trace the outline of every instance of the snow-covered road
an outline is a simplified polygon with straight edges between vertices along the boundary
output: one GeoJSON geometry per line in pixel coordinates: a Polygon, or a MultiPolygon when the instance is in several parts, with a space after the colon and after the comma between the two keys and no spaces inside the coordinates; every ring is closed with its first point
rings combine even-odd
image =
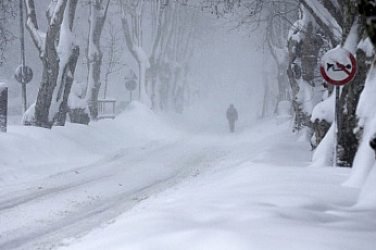
{"type": "Polygon", "coordinates": [[[126,249],[137,250],[287,250],[295,249],[316,250],[373,250],[376,246],[376,211],[359,210],[351,206],[356,202],[358,190],[340,186],[350,173],[349,169],[326,167],[318,167],[308,166],[311,152],[306,142],[296,141],[296,137],[288,133],[287,127],[278,128],[267,123],[258,125],[240,137],[217,141],[226,155],[213,163],[207,171],[183,180],[174,187],[153,195],[138,204],[115,220],[111,225],[95,230],[83,238],[65,240],[63,250],[93,250],[97,249],[120,250],[126,249]]]}
{"type": "MultiPolygon", "coordinates": [[[[237,156],[230,159],[236,163],[245,161],[251,156],[261,152],[262,148],[255,140],[253,146],[243,140],[244,145],[234,142],[234,135],[208,136],[204,134],[185,135],[169,140],[152,140],[141,146],[123,148],[106,155],[98,161],[81,166],[59,166],[60,171],[53,172],[46,176],[17,185],[5,185],[0,197],[0,249],[48,249],[65,238],[84,234],[93,228],[110,221],[142,200],[167,188],[171,187],[185,178],[198,175],[216,166],[222,162],[229,162],[228,155],[236,152],[237,156]]],[[[39,169],[51,167],[47,164],[42,164],[39,169]]]]}
{"type": "Polygon", "coordinates": [[[65,172],[61,172],[29,184],[27,190],[17,190],[2,195],[0,199],[1,227],[0,249],[33,249],[33,245],[40,247],[41,243],[49,245],[66,237],[77,235],[112,219],[132,206],[139,201],[155,193],[172,186],[181,179],[198,173],[215,164],[217,159],[224,156],[226,152],[220,148],[192,140],[163,144],[153,143],[141,148],[125,149],[95,163],[84,166],[71,168],[65,172]]]}
{"type": "Polygon", "coordinates": [[[321,168],[308,167],[312,153],[307,142],[300,142],[289,131],[288,124],[277,126],[273,119],[242,128],[235,134],[229,134],[226,127],[215,131],[202,129],[182,133],[169,126],[148,111],[136,105],[124,115],[112,121],[102,121],[90,127],[74,126],[48,131],[31,128],[11,128],[9,134],[1,135],[3,140],[23,141],[37,146],[46,159],[16,146],[3,151],[0,175],[0,250],[38,250],[53,249],[68,245],[69,250],[103,249],[110,250],[119,249],[142,250],[253,249],[306,249],[324,250],[345,249],[358,250],[357,246],[362,242],[362,250],[373,250],[376,245],[376,223],[373,212],[350,210],[356,199],[358,190],[340,186],[349,173],[349,169],[321,168]],[[59,140],[59,147],[65,148],[61,153],[51,150],[51,155],[44,154],[52,147],[46,140],[59,140]],[[351,241],[342,239],[351,237],[351,241]]]}

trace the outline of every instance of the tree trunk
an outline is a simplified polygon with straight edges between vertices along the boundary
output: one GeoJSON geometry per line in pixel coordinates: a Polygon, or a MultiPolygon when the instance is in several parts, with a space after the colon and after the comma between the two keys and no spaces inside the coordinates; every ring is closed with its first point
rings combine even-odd
{"type": "Polygon", "coordinates": [[[103,54],[101,50],[101,36],[104,24],[107,14],[110,2],[110,0],[107,0],[106,6],[103,6],[103,0],[92,0],[90,4],[89,30],[87,59],[88,63],[88,87],[87,91],[86,98],[88,104],[90,116],[91,120],[98,120],[98,100],[99,92],[101,85],[101,67],[103,54]]]}
{"type": "Polygon", "coordinates": [[[301,45],[300,41],[290,39],[288,42],[289,58],[289,63],[287,73],[289,80],[290,85],[292,92],[292,104],[294,112],[294,125],[293,132],[301,129],[302,125],[299,114],[301,113],[297,97],[300,89],[298,81],[301,77],[301,67],[300,63],[301,45]]]}
{"type": "Polygon", "coordinates": [[[268,15],[267,28],[267,38],[266,36],[268,46],[272,56],[276,64],[277,74],[277,82],[278,90],[277,103],[287,100],[287,92],[289,88],[288,81],[289,80],[286,75],[286,71],[288,68],[288,60],[287,62],[288,54],[288,50],[286,47],[286,41],[282,39],[288,34],[288,30],[283,24],[279,23],[275,23],[275,12],[273,10],[269,10],[270,14],[268,15]]]}
{"type": "Polygon", "coordinates": [[[53,124],[53,120],[49,118],[49,112],[51,104],[52,99],[52,95],[56,85],[59,69],[59,59],[56,51],[55,44],[55,37],[51,37],[49,30],[46,37],[46,48],[45,57],[41,58],[43,66],[42,80],[40,84],[35,107],[35,121],[25,121],[24,125],[33,125],[47,128],[51,128],[53,124]]]}
{"type": "Polygon", "coordinates": [[[363,90],[367,72],[369,69],[369,65],[366,64],[366,56],[363,50],[358,49],[356,53],[357,63],[357,72],[355,78],[349,83],[343,87],[339,103],[340,107],[339,118],[338,122],[339,126],[338,133],[338,145],[339,149],[338,156],[338,166],[351,167],[359,144],[358,138],[354,131],[357,126],[356,110],[360,96],[360,95],[363,90]]]}
{"type": "Polygon", "coordinates": [[[64,80],[63,78],[65,89],[64,87],[63,100],[59,109],[59,113],[57,113],[54,119],[54,125],[60,126],[64,126],[65,124],[66,119],[66,115],[69,111],[68,106],[68,100],[71,88],[73,84],[74,78],[74,74],[79,55],[79,47],[75,46],[68,62],[65,66],[63,70],[64,80]]]}
{"type": "Polygon", "coordinates": [[[61,5],[56,5],[56,2],[51,2],[49,11],[47,11],[47,16],[49,25],[45,38],[42,36],[38,26],[34,0],[25,1],[28,15],[27,28],[35,45],[39,51],[40,58],[43,65],[43,69],[42,78],[35,106],[30,107],[25,116],[24,125],[32,125],[49,128],[55,123],[55,125],[64,125],[67,109],[67,102],[73,80],[75,68],[79,52],[78,47],[74,45],[73,40],[68,40],[73,27],[73,23],[77,4],[77,0],[69,0],[63,1],[61,5]],[[62,55],[69,60],[63,61],[60,57],[61,53],[69,53],[62,55]],[[64,33],[66,37],[61,37],[61,30],[64,29],[64,33]]]}
{"type": "MultiPolygon", "coordinates": [[[[359,144],[358,139],[354,131],[357,126],[356,110],[360,95],[363,90],[367,72],[369,68],[366,63],[366,56],[365,52],[358,48],[355,55],[357,59],[357,72],[355,78],[349,83],[342,88],[339,104],[338,127],[338,131],[337,135],[338,141],[338,146],[337,165],[345,167],[351,167],[359,144]]],[[[359,42],[363,36],[364,32],[364,19],[360,17],[359,13],[356,7],[356,4],[349,0],[346,0],[342,6],[343,20],[343,29],[342,46],[351,51],[355,51],[355,47],[359,42]],[[347,39],[351,41],[351,43],[346,43],[347,39]],[[353,44],[350,48],[349,44],[353,44]]]]}
{"type": "Polygon", "coordinates": [[[376,46],[376,8],[375,4],[373,0],[358,0],[359,12],[364,18],[366,18],[365,24],[366,30],[375,48],[376,46]]]}
{"type": "Polygon", "coordinates": [[[149,57],[146,56],[146,53],[142,47],[141,32],[142,34],[141,26],[142,5],[143,6],[142,0],[140,3],[139,10],[133,13],[128,13],[133,10],[126,9],[129,7],[124,0],[121,2],[122,14],[121,16],[123,32],[126,44],[130,53],[133,57],[136,60],[139,72],[139,101],[146,105],[146,106],[151,107],[151,101],[146,91],[146,71],[150,66],[149,57]],[[133,18],[133,22],[134,26],[131,26],[128,18],[133,18]]]}
{"type": "MultiPolygon", "coordinates": [[[[288,44],[290,61],[289,59],[288,74],[292,91],[293,105],[295,116],[295,124],[294,129],[298,130],[305,126],[311,128],[313,127],[310,121],[311,109],[315,104],[313,101],[314,89],[316,85],[315,80],[315,69],[318,68],[318,54],[323,43],[320,36],[314,35],[314,22],[308,22],[303,25],[302,30],[297,30],[295,34],[301,36],[301,40],[295,40],[291,39],[288,44]],[[311,96],[307,96],[306,89],[310,88],[311,96]]],[[[306,11],[305,15],[310,15],[306,11]]]]}

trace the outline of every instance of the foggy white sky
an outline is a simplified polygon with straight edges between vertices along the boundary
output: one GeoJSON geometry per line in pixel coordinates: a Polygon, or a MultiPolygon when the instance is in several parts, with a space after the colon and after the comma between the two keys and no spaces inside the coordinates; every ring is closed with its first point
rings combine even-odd
{"type": "Polygon", "coordinates": [[[222,117],[229,104],[233,103],[238,110],[242,121],[252,122],[261,110],[261,105],[263,94],[263,86],[262,79],[264,59],[270,59],[267,55],[267,51],[260,48],[261,37],[258,33],[251,37],[246,35],[244,31],[239,31],[235,30],[230,32],[224,28],[218,28],[215,32],[215,36],[206,39],[207,42],[200,48],[195,62],[192,66],[192,81],[203,89],[203,92],[205,101],[199,104],[201,109],[211,114],[212,120],[216,116],[222,117]]]}

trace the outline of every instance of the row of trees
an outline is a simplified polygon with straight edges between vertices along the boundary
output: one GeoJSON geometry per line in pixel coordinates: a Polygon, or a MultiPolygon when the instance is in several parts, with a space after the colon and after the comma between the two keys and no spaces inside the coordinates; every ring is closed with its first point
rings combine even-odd
{"type": "Polygon", "coordinates": [[[312,144],[314,148],[322,141],[334,120],[332,115],[324,115],[332,110],[322,110],[314,112],[315,107],[317,110],[335,106],[322,104],[322,100],[333,101],[330,97],[334,87],[326,85],[319,72],[319,65],[321,57],[326,51],[340,45],[356,54],[358,62],[358,73],[353,82],[342,89],[340,100],[340,114],[339,143],[341,151],[339,156],[341,165],[347,166],[351,165],[355,155],[359,138],[353,131],[357,126],[356,109],[359,98],[364,86],[366,73],[373,58],[372,52],[366,51],[367,46],[356,46],[365,39],[364,26],[364,18],[359,14],[357,2],[351,1],[345,1],[339,5],[337,1],[310,0],[312,1],[300,0],[275,1],[207,0],[204,6],[211,9],[214,14],[221,16],[230,14],[235,15],[239,27],[245,27],[251,31],[261,27],[264,31],[265,43],[273,57],[276,65],[278,94],[277,99],[279,104],[287,99],[291,100],[294,114],[294,131],[305,131],[309,137],[313,136],[312,144]]]}
{"type": "Polygon", "coordinates": [[[372,76],[375,51],[369,38],[374,39],[374,28],[368,28],[371,32],[366,33],[365,28],[372,24],[372,17],[366,22],[366,17],[374,7],[370,7],[374,1],[357,1],[345,0],[340,2],[336,1],[316,0],[300,0],[298,4],[300,15],[296,22],[291,26],[288,37],[287,44],[289,55],[287,71],[292,92],[291,98],[295,118],[294,123],[295,130],[303,130],[310,139],[315,150],[313,164],[322,165],[330,165],[335,164],[346,167],[354,167],[349,180],[344,184],[363,188],[362,194],[359,199],[359,204],[370,201],[374,202],[376,195],[374,187],[375,165],[375,156],[368,144],[372,135],[376,132],[375,125],[370,123],[375,115],[374,108],[366,104],[374,93],[372,76]],[[340,46],[350,51],[356,56],[358,68],[354,81],[340,88],[339,109],[337,128],[334,122],[334,101],[335,96],[332,86],[326,84],[319,74],[319,68],[320,60],[323,54],[336,46],[340,46]],[[333,158],[337,136],[338,140],[338,152],[337,159],[333,158]]]}
{"type": "Polygon", "coordinates": [[[260,27],[264,28],[266,42],[275,60],[279,93],[277,98],[280,105],[286,97],[285,93],[289,91],[288,98],[291,102],[294,116],[294,131],[304,131],[304,135],[310,139],[315,152],[313,162],[317,165],[332,165],[334,160],[335,140],[336,135],[338,139],[338,166],[353,167],[352,175],[345,184],[351,186],[364,187],[358,203],[375,207],[376,201],[375,183],[376,175],[375,154],[368,145],[376,132],[375,93],[375,71],[374,66],[376,39],[376,27],[375,23],[376,9],[376,2],[372,0],[359,0],[358,2],[349,0],[302,0],[272,1],[264,0],[252,1],[230,0],[206,0],[206,7],[211,9],[214,14],[220,16],[236,13],[239,26],[250,26],[254,28],[260,27]],[[336,46],[344,47],[356,56],[358,68],[354,81],[340,88],[338,126],[334,128],[334,101],[333,86],[327,85],[319,73],[320,60],[323,54],[336,46]],[[286,79],[286,72],[288,79],[288,87],[286,79]]]}
{"type": "MultiPolygon", "coordinates": [[[[32,40],[39,53],[39,57],[43,67],[43,71],[37,98],[34,104],[29,108],[24,116],[23,124],[50,128],[54,125],[64,125],[68,109],[82,108],[82,103],[86,103],[91,120],[98,120],[98,98],[103,80],[101,72],[103,64],[102,40],[102,34],[110,9],[118,10],[111,13],[117,16],[122,29],[124,39],[128,52],[136,63],[138,67],[139,100],[151,108],[158,110],[172,110],[181,112],[189,98],[189,89],[187,77],[197,37],[201,31],[200,26],[201,10],[196,6],[188,5],[188,1],[162,0],[68,0],[51,1],[46,12],[47,22],[42,25],[45,29],[40,28],[38,11],[34,0],[25,0],[27,19],[25,24],[32,40]],[[76,9],[79,3],[88,5],[89,28],[86,49],[82,51],[76,42],[74,30],[76,9]],[[87,85],[83,87],[84,93],[79,94],[71,92],[78,58],[81,52],[85,50],[88,72],[87,85]],[[81,100],[80,105],[76,106],[68,101],[72,95],[81,100]]],[[[116,46],[112,44],[112,58],[106,73],[106,83],[114,65],[116,46]]]]}
{"type": "MultiPolygon", "coordinates": [[[[98,116],[98,95],[101,88],[101,74],[103,55],[101,43],[101,36],[110,7],[120,10],[119,16],[126,46],[138,67],[139,100],[156,110],[172,110],[181,112],[191,92],[187,79],[190,64],[197,39],[204,31],[203,13],[210,12],[218,16],[232,14],[235,20],[239,20],[239,26],[245,26],[251,31],[261,27],[266,27],[264,34],[266,44],[274,58],[277,66],[278,100],[283,101],[287,100],[290,92],[286,73],[288,51],[286,45],[289,23],[293,22],[297,17],[298,6],[295,0],[291,0],[283,2],[267,1],[248,1],[244,3],[238,0],[206,0],[202,1],[174,0],[75,0],[51,1],[47,13],[47,23],[42,25],[44,33],[38,24],[38,16],[34,1],[26,0],[27,18],[26,22],[28,31],[38,51],[43,67],[42,79],[36,102],[28,109],[24,120],[25,124],[47,127],[54,125],[64,125],[67,109],[76,107],[68,107],[68,97],[73,96],[71,92],[77,60],[80,54],[80,48],[75,42],[73,28],[76,24],[74,17],[78,3],[88,4],[89,16],[89,28],[87,46],[85,50],[81,49],[86,55],[88,70],[87,85],[83,87],[83,93],[72,93],[79,99],[88,106],[91,120],[96,120],[98,116]],[[152,27],[147,30],[143,27],[152,27]]],[[[264,83],[266,89],[272,89],[268,84],[264,83]]],[[[111,65],[106,73],[106,77],[111,71],[111,65]]],[[[269,95],[266,90],[265,96],[269,95]]],[[[104,82],[108,81],[107,77],[104,82]]]]}
{"type": "Polygon", "coordinates": [[[368,144],[371,137],[376,131],[370,123],[374,114],[373,107],[368,106],[369,97],[374,90],[367,86],[373,84],[371,78],[375,52],[369,38],[374,39],[372,32],[365,33],[365,27],[372,22],[366,22],[366,14],[365,9],[370,10],[371,1],[342,1],[340,5],[335,1],[310,1],[300,0],[302,14],[296,24],[299,28],[293,28],[293,32],[288,41],[290,59],[288,69],[291,86],[295,86],[298,91],[293,92],[293,98],[296,128],[306,128],[313,136],[312,140],[314,147],[317,147],[314,156],[314,164],[332,165],[333,161],[338,165],[353,168],[352,174],[346,184],[352,186],[363,187],[363,194],[360,198],[359,203],[364,203],[364,196],[376,198],[374,189],[367,187],[375,185],[366,183],[372,183],[375,160],[375,156],[368,144]],[[324,52],[337,46],[341,46],[353,53],[356,57],[358,66],[357,73],[353,81],[341,88],[339,100],[339,110],[337,127],[334,127],[334,95],[332,86],[326,86],[318,73],[319,61],[324,52]],[[338,152],[337,159],[333,159],[336,136],[338,140],[338,152]],[[324,84],[324,96],[321,91],[316,90],[324,84]],[[367,72],[370,72],[367,79],[367,72]]]}
{"type": "Polygon", "coordinates": [[[6,47],[14,38],[13,34],[9,31],[8,26],[11,21],[15,16],[15,5],[14,1],[10,0],[4,0],[0,2],[0,67],[4,60],[5,60],[4,55],[4,51],[6,47]]]}

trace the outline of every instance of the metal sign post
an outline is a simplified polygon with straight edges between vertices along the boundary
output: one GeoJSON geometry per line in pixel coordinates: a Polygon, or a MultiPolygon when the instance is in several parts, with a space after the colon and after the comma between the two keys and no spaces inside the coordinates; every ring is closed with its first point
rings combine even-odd
{"type": "Polygon", "coordinates": [[[342,48],[338,47],[337,48],[330,50],[322,57],[320,65],[320,71],[324,79],[329,83],[335,86],[335,114],[334,121],[336,128],[336,141],[335,150],[334,163],[337,167],[339,160],[338,132],[340,127],[339,120],[339,102],[340,86],[344,85],[348,83],[354,78],[356,71],[356,61],[354,56],[348,51],[342,48]]]}
{"type": "Polygon", "coordinates": [[[130,91],[130,101],[132,101],[132,91],[134,91],[136,89],[137,85],[136,81],[132,79],[128,80],[125,82],[125,86],[128,91],[130,91]]]}
{"type": "Polygon", "coordinates": [[[23,4],[23,0],[19,0],[20,20],[20,29],[21,37],[20,35],[21,53],[21,64],[15,71],[15,79],[22,84],[22,92],[23,108],[23,112],[25,113],[27,109],[26,85],[28,83],[32,80],[33,75],[33,71],[30,67],[26,66],[25,57],[25,52],[24,33],[23,4]]]}
{"type": "MultiPolygon", "coordinates": [[[[23,0],[19,0],[20,18],[20,27],[21,35],[20,39],[21,45],[21,61],[22,63],[21,74],[24,75],[24,70],[26,66],[25,63],[25,54],[24,35],[24,29],[23,10],[23,0]]],[[[25,113],[27,109],[26,90],[26,84],[24,80],[24,77],[22,77],[22,82],[21,80],[22,88],[23,107],[24,114],[25,113]]]]}
{"type": "Polygon", "coordinates": [[[22,84],[22,95],[24,112],[26,112],[27,108],[26,91],[26,84],[30,82],[32,80],[33,76],[33,72],[31,68],[27,66],[24,65],[24,61],[23,64],[22,64],[16,68],[14,75],[15,79],[22,84]]]}
{"type": "Polygon", "coordinates": [[[334,157],[335,161],[334,162],[335,166],[338,166],[339,160],[339,145],[338,141],[339,125],[339,100],[340,90],[340,86],[336,86],[335,89],[335,121],[334,119],[335,127],[335,135],[336,140],[335,149],[335,153],[334,157]]]}

